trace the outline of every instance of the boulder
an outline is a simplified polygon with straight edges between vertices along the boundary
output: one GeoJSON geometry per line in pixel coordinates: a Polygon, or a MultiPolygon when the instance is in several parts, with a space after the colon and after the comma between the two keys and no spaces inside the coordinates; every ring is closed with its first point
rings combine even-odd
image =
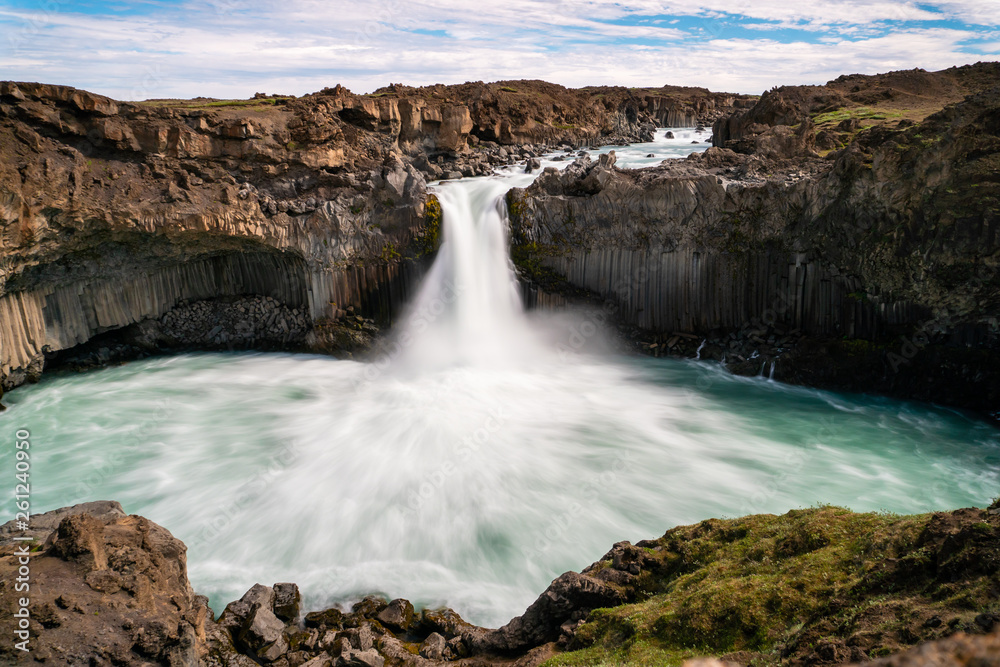
{"type": "Polygon", "coordinates": [[[332,659],[326,655],[319,655],[301,664],[299,667],[332,667],[333,663],[332,659]]]}
{"type": "Polygon", "coordinates": [[[337,659],[336,663],[337,667],[384,667],[385,660],[375,649],[370,649],[364,651],[348,650],[341,654],[337,659]]]}
{"type": "Polygon", "coordinates": [[[342,627],[344,615],[339,609],[332,608],[324,611],[310,612],[305,615],[305,626],[309,628],[330,629],[328,628],[338,629],[342,627]]]}
{"type": "Polygon", "coordinates": [[[388,601],[381,597],[377,596],[367,596],[352,606],[352,612],[357,615],[366,618],[373,618],[388,606],[388,601]]]}
{"type": "Polygon", "coordinates": [[[443,659],[444,653],[447,643],[443,636],[435,632],[429,635],[422,644],[419,652],[422,657],[432,660],[439,660],[443,659]]]}
{"type": "Polygon", "coordinates": [[[414,617],[414,607],[410,602],[404,599],[396,599],[391,601],[385,609],[378,613],[377,619],[384,626],[396,632],[405,632],[413,625],[414,617]]]}
{"type": "Polygon", "coordinates": [[[352,648],[361,651],[365,651],[372,648],[374,644],[374,635],[369,624],[365,623],[357,628],[348,628],[337,634],[337,639],[346,639],[352,648]]]}
{"type": "Polygon", "coordinates": [[[273,585],[274,596],[273,611],[278,618],[287,622],[293,622],[297,620],[300,612],[301,595],[298,586],[293,583],[277,583],[273,585]]]}
{"type": "Polygon", "coordinates": [[[238,636],[248,619],[256,608],[272,609],[275,597],[274,590],[261,584],[255,584],[239,600],[229,603],[219,618],[218,623],[232,633],[234,637],[238,636]]]}
{"type": "Polygon", "coordinates": [[[270,645],[281,640],[284,629],[284,624],[269,608],[257,607],[247,618],[238,637],[240,643],[259,655],[261,651],[270,645]]]}
{"type": "Polygon", "coordinates": [[[257,651],[256,653],[258,657],[266,662],[274,662],[287,653],[289,649],[289,645],[284,637],[280,636],[277,640],[257,651]]]}

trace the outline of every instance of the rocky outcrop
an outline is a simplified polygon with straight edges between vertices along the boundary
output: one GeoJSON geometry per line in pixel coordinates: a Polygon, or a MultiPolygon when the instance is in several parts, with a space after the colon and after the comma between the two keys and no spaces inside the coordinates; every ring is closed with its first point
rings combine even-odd
{"type": "Polygon", "coordinates": [[[902,653],[863,663],[869,667],[970,667],[974,665],[989,665],[997,663],[1000,652],[1000,631],[986,636],[968,635],[960,633],[948,638],[926,643],[902,653]]]}
{"type": "Polygon", "coordinates": [[[711,126],[719,117],[733,113],[734,109],[750,108],[756,103],[756,98],[744,95],[734,95],[722,93],[713,93],[703,88],[689,88],[666,86],[659,89],[646,89],[642,90],[644,107],[660,127],[686,127],[711,126]]]}
{"type": "MultiPolygon", "coordinates": [[[[692,355],[705,339],[714,344],[706,351],[742,372],[757,374],[777,359],[775,377],[804,384],[889,393],[943,402],[993,413],[1000,404],[997,379],[1000,368],[1000,221],[993,163],[1000,152],[1000,73],[982,80],[989,85],[917,123],[873,126],[857,133],[850,145],[819,158],[809,117],[802,118],[788,91],[768,93],[754,108],[731,117],[731,126],[754,129],[734,140],[717,126],[717,137],[745,153],[719,147],[650,169],[631,171],[581,158],[563,173],[545,172],[531,187],[509,193],[515,261],[529,280],[550,291],[579,286],[605,301],[612,316],[651,333],[646,339],[659,350],[692,355]],[[781,342],[791,338],[809,340],[793,354],[781,342]]],[[[968,69],[997,71],[993,65],[968,69]]]]}
{"type": "Polygon", "coordinates": [[[0,565],[2,571],[0,625],[19,627],[19,598],[28,599],[28,652],[21,651],[8,640],[0,649],[5,664],[33,659],[55,664],[160,664],[180,667],[199,664],[206,651],[206,625],[213,618],[204,598],[195,595],[187,579],[185,545],[160,526],[139,516],[127,516],[117,503],[96,502],[67,508],[32,517],[30,532],[16,531],[13,522],[0,528],[0,565]],[[23,577],[17,572],[26,561],[30,572],[23,577]],[[16,588],[19,575],[29,588],[16,588]],[[17,541],[16,537],[32,537],[31,541],[17,541]]]}
{"type": "Polygon", "coordinates": [[[735,112],[719,114],[713,126],[713,145],[748,153],[760,152],[759,145],[765,135],[794,128],[801,130],[800,124],[819,121],[838,131],[824,130],[817,137],[822,148],[835,148],[863,126],[885,122],[911,124],[950,104],[958,103],[967,95],[996,86],[997,72],[996,63],[981,63],[974,66],[958,67],[938,72],[929,72],[919,69],[892,72],[870,76],[862,75],[844,75],[822,86],[780,86],[765,92],[757,103],[749,105],[739,100],[734,102],[735,112]]]}
{"type": "Polygon", "coordinates": [[[346,610],[304,611],[298,587],[294,583],[256,584],[215,619],[204,598],[194,594],[186,578],[185,546],[161,527],[139,516],[127,516],[115,502],[94,502],[33,516],[30,531],[19,530],[14,522],[0,526],[0,624],[15,623],[18,553],[27,549],[30,571],[27,638],[30,654],[5,645],[0,654],[10,664],[35,660],[56,664],[153,664],[213,667],[249,667],[260,664],[282,667],[489,665],[535,666],[562,652],[585,649],[591,662],[613,653],[624,664],[645,664],[651,642],[681,657],[715,653],[727,666],[769,661],[785,665],[837,664],[904,649],[925,640],[919,648],[868,665],[966,664],[974,655],[990,656],[997,640],[998,617],[972,609],[992,593],[1000,513],[975,508],[915,517],[855,514],[831,507],[791,512],[783,516],[762,515],[674,528],[657,540],[619,544],[581,573],[569,572],[559,576],[525,612],[497,631],[473,626],[449,609],[415,611],[409,601],[366,597],[346,610]],[[784,591],[765,602],[761,591],[784,591]]]}

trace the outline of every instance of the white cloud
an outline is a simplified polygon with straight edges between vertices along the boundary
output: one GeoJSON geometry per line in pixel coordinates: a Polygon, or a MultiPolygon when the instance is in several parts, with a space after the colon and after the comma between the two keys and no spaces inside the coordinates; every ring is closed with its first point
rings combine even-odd
{"type": "MultiPolygon", "coordinates": [[[[872,1],[793,3],[783,0],[687,0],[612,2],[585,0],[479,0],[392,0],[324,2],[317,0],[288,0],[281,5],[241,0],[214,0],[177,8],[155,5],[150,13],[138,16],[106,16],[0,9],[0,78],[66,83],[124,99],[175,96],[246,97],[257,91],[303,94],[340,82],[360,93],[397,80],[415,85],[537,77],[569,85],[609,84],[636,85],[683,84],[740,92],[758,92],[780,83],[821,83],[847,71],[867,73],[913,67],[936,69],[983,59],[982,51],[993,49],[996,30],[920,28],[917,22],[886,32],[884,20],[933,21],[943,16],[910,2],[872,1]],[[803,27],[820,32],[815,41],[782,42],[773,30],[759,33],[763,39],[733,38],[733,13],[748,17],[741,23],[803,27]],[[625,26],[627,20],[657,15],[699,17],[697,32],[684,32],[680,24],[625,26]],[[971,39],[992,41],[972,47],[965,44],[971,39]]],[[[950,17],[973,22],[973,16],[1000,16],[989,9],[1000,0],[945,0],[933,3],[950,17]]]]}

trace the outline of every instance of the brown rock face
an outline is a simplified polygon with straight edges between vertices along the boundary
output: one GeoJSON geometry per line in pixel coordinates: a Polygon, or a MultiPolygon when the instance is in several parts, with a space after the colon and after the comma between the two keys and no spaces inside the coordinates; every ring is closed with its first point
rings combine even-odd
{"type": "Polygon", "coordinates": [[[905,652],[879,659],[862,663],[867,667],[993,667],[1000,664],[1000,631],[984,636],[970,636],[963,633],[958,633],[948,638],[923,644],[905,652]]]}
{"type": "Polygon", "coordinates": [[[486,631],[476,629],[463,633],[463,641],[474,652],[503,654],[522,653],[558,639],[562,633],[564,623],[583,619],[592,609],[616,606],[626,601],[626,597],[619,588],[586,574],[567,572],[556,579],[540,597],[521,616],[511,620],[508,624],[498,630],[486,631]]]}
{"type": "MultiPolygon", "coordinates": [[[[203,598],[195,597],[186,575],[185,545],[163,528],[139,516],[125,516],[120,510],[109,513],[101,504],[95,503],[59,511],[59,528],[33,543],[19,543],[6,539],[0,547],[0,570],[2,574],[0,625],[10,626],[18,598],[26,594],[31,601],[30,656],[56,664],[135,664],[196,665],[205,650],[205,622],[211,616],[203,598]],[[31,545],[30,562],[30,590],[24,594],[13,589],[21,544],[31,545]]],[[[2,648],[2,660],[14,660],[20,653],[7,642],[2,648]]],[[[52,517],[44,514],[34,518],[35,527],[49,523],[52,517]]]]}

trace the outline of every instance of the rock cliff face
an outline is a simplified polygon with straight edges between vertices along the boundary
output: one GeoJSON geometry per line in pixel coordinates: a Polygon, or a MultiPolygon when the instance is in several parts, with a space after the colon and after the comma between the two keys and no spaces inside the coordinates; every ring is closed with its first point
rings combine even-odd
{"type": "Polygon", "coordinates": [[[423,230],[424,176],[393,152],[394,138],[371,132],[347,142],[339,125],[311,138],[303,136],[317,131],[317,118],[305,125],[305,110],[265,104],[257,115],[238,108],[180,109],[126,105],[68,88],[5,83],[0,91],[0,149],[4,154],[0,186],[3,265],[0,281],[0,372],[7,388],[39,373],[45,352],[71,348],[98,334],[162,316],[181,301],[252,295],[268,296],[289,307],[306,311],[311,320],[335,314],[339,304],[362,304],[377,286],[390,286],[409,270],[398,249],[410,246],[423,230]]]}
{"type": "MultiPolygon", "coordinates": [[[[616,316],[652,333],[658,347],[693,353],[692,340],[709,338],[706,356],[725,357],[737,370],[756,373],[776,358],[779,379],[869,391],[879,390],[992,411],[998,407],[998,317],[1000,313],[1000,189],[996,178],[1000,147],[1000,66],[989,64],[942,73],[943,79],[965,81],[965,97],[917,121],[882,122],[886,117],[854,123],[846,146],[819,154],[817,126],[829,124],[829,113],[789,100],[840,100],[830,90],[790,89],[766,94],[755,107],[716,122],[716,143],[727,145],[640,172],[617,169],[609,158],[595,164],[583,158],[562,173],[544,173],[530,188],[509,193],[516,258],[527,276],[544,287],[579,286],[611,302],[616,316]],[[788,354],[788,334],[809,339],[795,354],[788,354]]],[[[871,87],[881,85],[884,77],[860,78],[871,87]]]]}
{"type": "Polygon", "coordinates": [[[691,89],[566,88],[533,80],[412,88],[396,84],[364,96],[335,87],[299,99],[262,96],[241,102],[204,100],[121,103],[70,88],[11,82],[0,84],[0,382],[5,389],[38,377],[46,361],[66,358],[90,341],[96,360],[172,346],[334,348],[359,344],[373,335],[371,320],[389,323],[437,244],[439,211],[425,205],[427,179],[476,175],[554,147],[646,139],[652,125],[714,123],[715,149],[638,173],[583,161],[510,196],[516,257],[542,303],[554,288],[577,286],[610,301],[615,317],[643,330],[648,350],[689,355],[724,359],[738,372],[757,373],[775,363],[775,377],[792,382],[895,393],[994,412],[998,401],[997,297],[997,65],[984,64],[934,73],[918,71],[840,78],[824,86],[775,89],[758,100],[691,89]],[[218,318],[196,316],[203,301],[218,318]]]}
{"type": "Polygon", "coordinates": [[[549,143],[577,145],[647,139],[656,114],[711,114],[733,98],[700,91],[655,98],[625,89],[571,90],[539,81],[416,88],[393,86],[370,95],[355,95],[338,86],[299,99],[262,96],[246,101],[176,100],[124,103],[64,86],[0,82],[0,388],[37,378],[47,358],[100,337],[99,349],[143,349],[165,344],[194,345],[325,345],[310,332],[315,322],[336,327],[351,306],[350,330],[361,315],[387,322],[407,294],[437,240],[439,218],[425,215],[426,179],[486,174],[495,165],[538,155],[549,143]],[[221,330],[191,331],[186,338],[161,333],[164,318],[180,304],[209,301],[239,312],[225,303],[260,296],[270,323],[266,331],[251,332],[254,322],[236,320],[221,330]],[[138,348],[121,340],[145,340],[138,348]]]}

